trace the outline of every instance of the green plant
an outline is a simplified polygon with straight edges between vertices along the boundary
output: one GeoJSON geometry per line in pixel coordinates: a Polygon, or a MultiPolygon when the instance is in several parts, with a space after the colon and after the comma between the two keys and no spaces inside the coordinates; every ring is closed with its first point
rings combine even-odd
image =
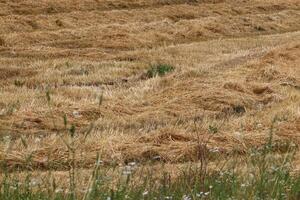
{"type": "Polygon", "coordinates": [[[15,80],[14,83],[15,86],[20,87],[24,86],[25,82],[20,80],[15,80]]]}
{"type": "Polygon", "coordinates": [[[71,161],[70,163],[69,178],[69,187],[70,193],[69,197],[71,200],[75,200],[76,198],[76,183],[75,179],[76,173],[76,161],[75,159],[76,153],[75,138],[76,128],[74,124],[71,124],[69,127],[67,117],[65,114],[63,118],[64,124],[64,132],[67,132],[70,137],[70,141],[68,142],[59,131],[59,130],[56,125],[54,116],[51,105],[51,95],[49,89],[46,93],[46,97],[48,105],[50,110],[52,121],[54,127],[57,131],[57,134],[66,146],[68,149],[69,153],[69,157],[71,161]]]}
{"type": "Polygon", "coordinates": [[[215,134],[218,132],[218,127],[214,125],[209,125],[208,129],[210,133],[215,134]]]}
{"type": "Polygon", "coordinates": [[[175,68],[173,66],[166,64],[155,64],[157,65],[152,65],[150,69],[148,70],[146,74],[148,78],[152,78],[156,76],[163,76],[168,73],[173,71],[175,68]]]}

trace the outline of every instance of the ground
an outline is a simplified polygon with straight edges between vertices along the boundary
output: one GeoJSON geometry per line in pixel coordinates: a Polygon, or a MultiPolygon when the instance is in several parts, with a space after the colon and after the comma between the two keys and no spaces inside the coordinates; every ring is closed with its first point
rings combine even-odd
{"type": "MultiPolygon", "coordinates": [[[[221,155],[242,154],[252,148],[257,148],[264,144],[269,136],[271,127],[274,126],[274,140],[279,143],[290,142],[300,145],[300,2],[296,0],[161,0],[46,0],[38,1],[24,0],[0,1],[0,161],[5,162],[11,171],[29,168],[34,171],[51,171],[62,177],[67,176],[70,166],[69,151],[62,139],[69,140],[68,130],[74,124],[77,167],[83,171],[89,171],[94,163],[98,152],[105,166],[114,163],[122,165],[133,161],[145,166],[149,160],[157,159],[166,162],[170,168],[189,162],[196,162],[198,153],[197,144],[214,134],[208,142],[209,150],[216,151],[221,155]],[[160,64],[172,65],[175,69],[163,76],[148,77],[146,71],[160,64]]],[[[300,162],[297,158],[293,168],[296,173],[300,172],[300,162]]]]}

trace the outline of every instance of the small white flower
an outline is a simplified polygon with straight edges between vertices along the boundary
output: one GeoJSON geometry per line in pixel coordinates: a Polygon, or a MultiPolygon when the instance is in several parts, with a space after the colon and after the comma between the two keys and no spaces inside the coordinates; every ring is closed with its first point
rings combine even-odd
{"type": "Polygon", "coordinates": [[[258,123],[257,126],[257,128],[262,128],[264,126],[260,123],[258,123]]]}
{"type": "Polygon", "coordinates": [[[73,111],[73,113],[72,113],[75,118],[77,118],[81,117],[80,113],[77,111],[73,111]]]}
{"type": "Polygon", "coordinates": [[[124,175],[128,175],[132,174],[132,172],[128,170],[125,170],[121,173],[124,175]]]}
{"type": "Polygon", "coordinates": [[[130,166],[136,166],[136,162],[131,162],[127,164],[130,166]]]}
{"type": "Polygon", "coordinates": [[[241,183],[241,187],[246,187],[246,184],[243,183],[242,185],[241,183]]]}
{"type": "Polygon", "coordinates": [[[101,160],[97,160],[96,165],[98,166],[104,163],[103,162],[102,160],[101,160]]]}
{"type": "Polygon", "coordinates": [[[205,192],[204,195],[207,196],[211,193],[209,192],[205,192]]]}
{"type": "Polygon", "coordinates": [[[64,190],[60,188],[56,188],[58,189],[55,189],[55,193],[62,193],[63,191],[64,190]]]}
{"type": "Polygon", "coordinates": [[[36,179],[32,179],[29,183],[29,186],[34,187],[38,185],[38,181],[36,179]]]}
{"type": "Polygon", "coordinates": [[[144,196],[148,195],[149,192],[148,191],[144,191],[142,195],[144,196]]]}
{"type": "Polygon", "coordinates": [[[161,156],[155,156],[154,155],[153,160],[160,160],[161,158],[161,156]]]}
{"type": "Polygon", "coordinates": [[[210,184],[209,189],[212,189],[214,187],[211,185],[210,184]]]}
{"type": "Polygon", "coordinates": [[[203,192],[198,193],[196,195],[197,197],[201,197],[203,194],[203,192]]]}
{"type": "Polygon", "coordinates": [[[183,200],[192,200],[191,197],[187,196],[189,195],[184,195],[182,199],[183,200]]]}
{"type": "Polygon", "coordinates": [[[14,186],[10,186],[10,189],[15,190],[18,188],[14,186]]]}

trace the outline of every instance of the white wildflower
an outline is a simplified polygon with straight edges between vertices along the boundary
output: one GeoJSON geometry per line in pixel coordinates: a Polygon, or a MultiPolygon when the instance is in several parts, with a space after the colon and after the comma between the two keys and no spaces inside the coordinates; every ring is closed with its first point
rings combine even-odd
{"type": "Polygon", "coordinates": [[[260,123],[258,123],[257,126],[257,128],[262,128],[264,126],[260,123]]]}
{"type": "Polygon", "coordinates": [[[14,186],[10,186],[10,189],[15,190],[18,188],[14,186]]]}
{"type": "Polygon", "coordinates": [[[160,160],[161,158],[161,156],[155,156],[154,155],[153,160],[160,160]]]}
{"type": "Polygon", "coordinates": [[[128,165],[134,167],[132,166],[136,166],[136,162],[131,162],[129,163],[128,164],[128,165]]]}
{"type": "Polygon", "coordinates": [[[56,188],[58,189],[55,189],[55,193],[62,193],[63,191],[64,190],[60,188],[56,188]]]}
{"type": "Polygon", "coordinates": [[[189,195],[184,195],[182,199],[183,200],[192,200],[191,197],[187,196],[189,195]]]}
{"type": "Polygon", "coordinates": [[[102,163],[103,165],[103,161],[101,160],[97,160],[96,165],[97,166],[101,165],[102,163]]]}
{"type": "Polygon", "coordinates": [[[79,112],[77,111],[73,111],[73,113],[72,113],[75,118],[80,118],[81,116],[79,112]]]}
{"type": "Polygon", "coordinates": [[[129,175],[133,173],[129,170],[125,170],[121,173],[124,175],[129,175]]]}
{"type": "Polygon", "coordinates": [[[29,186],[34,187],[38,185],[38,180],[37,179],[33,179],[29,182],[29,186]]]}
{"type": "Polygon", "coordinates": [[[201,193],[197,193],[196,196],[199,197],[203,196],[204,192],[199,192],[201,193]]]}

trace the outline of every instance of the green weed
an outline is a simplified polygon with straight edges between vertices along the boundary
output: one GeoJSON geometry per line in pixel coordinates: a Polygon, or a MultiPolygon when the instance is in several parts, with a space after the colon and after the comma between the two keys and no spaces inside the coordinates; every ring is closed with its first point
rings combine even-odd
{"type": "Polygon", "coordinates": [[[158,64],[151,66],[151,67],[147,72],[147,74],[146,74],[148,78],[152,78],[158,76],[163,76],[168,73],[173,71],[175,68],[173,66],[166,64],[158,64]]]}

